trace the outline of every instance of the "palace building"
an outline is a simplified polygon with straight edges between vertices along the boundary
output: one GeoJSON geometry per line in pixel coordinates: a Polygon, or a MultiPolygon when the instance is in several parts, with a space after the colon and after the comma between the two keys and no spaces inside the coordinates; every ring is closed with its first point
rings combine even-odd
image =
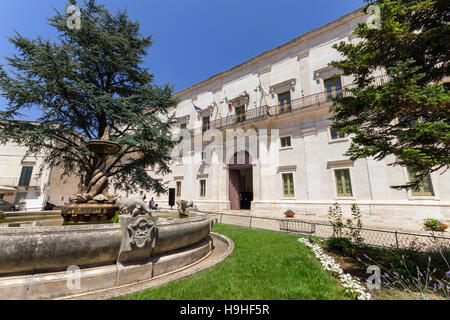
{"type": "MultiPolygon", "coordinates": [[[[342,41],[358,42],[352,32],[359,22],[367,21],[368,17],[358,9],[336,20],[302,35],[280,46],[262,53],[249,60],[176,93],[181,102],[177,105],[176,116],[181,128],[194,133],[176,148],[171,174],[158,177],[165,186],[174,189],[178,199],[193,200],[200,210],[251,210],[256,213],[278,215],[288,209],[296,210],[298,218],[309,216],[326,216],[329,207],[338,201],[346,212],[352,203],[358,204],[366,220],[375,225],[417,226],[426,216],[450,221],[450,173],[436,172],[425,178],[418,190],[394,190],[389,186],[405,184],[414,172],[409,168],[388,166],[396,159],[388,157],[382,161],[363,159],[352,161],[344,155],[350,145],[350,138],[330,129],[329,108],[333,97],[344,94],[342,89],[352,85],[352,77],[339,76],[339,71],[328,65],[330,61],[342,58],[332,46],[342,41]]],[[[374,75],[374,82],[379,83],[390,80],[380,72],[374,75]]],[[[155,195],[156,201],[166,206],[168,195],[155,195]]]]}

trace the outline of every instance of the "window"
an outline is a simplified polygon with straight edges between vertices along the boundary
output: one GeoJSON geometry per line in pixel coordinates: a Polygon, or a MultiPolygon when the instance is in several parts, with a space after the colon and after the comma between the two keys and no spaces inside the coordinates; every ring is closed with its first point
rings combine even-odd
{"type": "Polygon", "coordinates": [[[33,166],[23,166],[22,169],[21,175],[19,181],[19,186],[29,186],[30,181],[33,168],[33,166]]]}
{"type": "Polygon", "coordinates": [[[284,173],[282,174],[283,186],[283,197],[294,197],[294,190],[293,173],[284,173]]]}
{"type": "Polygon", "coordinates": [[[201,153],[201,157],[202,161],[205,161],[206,159],[206,151],[204,151],[201,153]]]}
{"type": "Polygon", "coordinates": [[[235,112],[237,117],[237,122],[241,122],[245,121],[245,106],[243,105],[235,108],[235,112]]]}
{"type": "Polygon", "coordinates": [[[350,176],[350,170],[348,169],[338,169],[340,170],[335,170],[336,186],[337,196],[340,197],[353,197],[352,190],[350,176]]]}
{"type": "MultiPolygon", "coordinates": [[[[411,194],[414,196],[434,196],[434,192],[431,179],[429,172],[419,183],[417,187],[411,190],[411,194]]],[[[417,178],[416,177],[422,173],[414,167],[408,167],[407,169],[410,182],[414,182],[417,178]]]]}
{"type": "Polygon", "coordinates": [[[290,91],[285,92],[280,94],[278,94],[278,98],[280,107],[280,112],[290,111],[291,109],[291,104],[290,106],[291,100],[291,98],[290,91]]]}
{"type": "Polygon", "coordinates": [[[207,117],[203,117],[202,120],[202,132],[204,132],[208,130],[209,128],[210,130],[210,121],[209,116],[207,117]]]}
{"type": "Polygon", "coordinates": [[[184,152],[180,151],[178,156],[177,159],[178,164],[183,164],[183,153],[184,152]]]}
{"type": "Polygon", "coordinates": [[[338,97],[342,96],[342,89],[340,76],[335,78],[333,78],[324,80],[324,84],[325,90],[327,94],[327,99],[330,100],[336,97],[338,97]]]}
{"type": "Polygon", "coordinates": [[[281,148],[284,148],[291,147],[291,137],[289,136],[285,136],[287,137],[282,137],[280,138],[281,144],[281,148]]]}
{"type": "Polygon", "coordinates": [[[176,184],[176,195],[177,197],[181,197],[181,181],[177,181],[176,184]]]}
{"type": "Polygon", "coordinates": [[[200,197],[205,197],[206,195],[206,180],[200,180],[200,197]]]}
{"type": "Polygon", "coordinates": [[[182,129],[186,129],[187,128],[187,124],[185,123],[184,123],[180,125],[181,130],[182,129]]]}
{"type": "Polygon", "coordinates": [[[335,140],[342,139],[346,138],[346,135],[338,130],[336,129],[330,128],[330,132],[331,140],[335,140]]]}

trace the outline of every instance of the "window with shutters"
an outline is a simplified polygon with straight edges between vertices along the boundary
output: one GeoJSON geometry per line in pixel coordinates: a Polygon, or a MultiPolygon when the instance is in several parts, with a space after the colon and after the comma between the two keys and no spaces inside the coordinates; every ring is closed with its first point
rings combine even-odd
{"type": "Polygon", "coordinates": [[[280,112],[290,111],[291,109],[291,95],[290,91],[289,91],[282,93],[278,94],[278,99],[280,108],[280,112]]]}
{"type": "Polygon", "coordinates": [[[19,181],[19,186],[29,186],[33,169],[33,166],[23,166],[22,169],[21,175],[19,181]]]}
{"type": "Polygon", "coordinates": [[[282,175],[283,193],[283,197],[295,197],[294,188],[293,173],[283,173],[282,175]]]}
{"type": "Polygon", "coordinates": [[[337,169],[333,172],[335,172],[336,186],[336,192],[338,197],[353,197],[352,190],[350,174],[350,170],[348,169],[337,169]]]}
{"type": "Polygon", "coordinates": [[[241,105],[243,106],[236,107],[235,110],[236,115],[237,119],[236,120],[237,122],[241,122],[245,121],[245,105],[241,105]]]}
{"type": "MultiPolygon", "coordinates": [[[[433,196],[435,195],[433,189],[431,178],[429,172],[427,175],[423,177],[423,178],[419,183],[417,187],[411,190],[411,194],[414,196],[433,196]]],[[[417,180],[417,176],[421,174],[421,172],[415,168],[413,167],[407,167],[408,174],[410,182],[414,182],[417,180]]]]}
{"type": "Polygon", "coordinates": [[[342,96],[342,91],[341,78],[339,77],[335,77],[337,78],[333,78],[324,80],[324,85],[328,101],[336,97],[338,97],[342,96]]]}

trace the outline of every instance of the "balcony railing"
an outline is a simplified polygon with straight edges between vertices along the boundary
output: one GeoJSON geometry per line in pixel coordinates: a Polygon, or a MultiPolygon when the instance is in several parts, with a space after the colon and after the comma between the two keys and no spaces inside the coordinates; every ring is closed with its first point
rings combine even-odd
{"type": "MultiPolygon", "coordinates": [[[[275,116],[285,113],[292,112],[296,110],[327,103],[337,96],[348,96],[352,95],[343,89],[353,88],[356,86],[352,84],[342,87],[344,88],[334,91],[333,93],[326,91],[314,94],[293,100],[289,103],[286,103],[282,105],[270,106],[265,105],[257,108],[250,109],[244,113],[233,115],[212,121],[210,123],[207,129],[212,128],[219,128],[234,125],[240,123],[251,122],[251,120],[259,120],[263,118],[275,116]]],[[[372,82],[375,85],[380,85],[388,81],[389,77],[385,75],[374,78],[372,82]]]]}

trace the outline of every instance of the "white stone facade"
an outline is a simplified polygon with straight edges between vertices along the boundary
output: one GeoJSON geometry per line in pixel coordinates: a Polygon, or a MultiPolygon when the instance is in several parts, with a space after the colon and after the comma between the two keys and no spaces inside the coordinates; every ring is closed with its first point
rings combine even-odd
{"type": "MultiPolygon", "coordinates": [[[[435,217],[449,222],[450,216],[450,173],[435,172],[431,176],[433,194],[426,196],[414,196],[411,191],[396,191],[389,186],[403,184],[409,179],[406,168],[387,166],[395,160],[391,158],[380,161],[369,159],[350,161],[344,154],[350,145],[350,138],[333,139],[330,132],[329,95],[328,81],[339,72],[328,66],[329,62],[340,58],[339,53],[331,46],[342,41],[359,41],[352,36],[352,31],[360,21],[367,19],[360,11],[356,10],[326,25],[305,34],[291,41],[177,93],[181,101],[177,106],[176,115],[181,125],[195,132],[195,138],[182,149],[183,159],[174,161],[171,174],[159,178],[169,188],[177,188],[177,182],[181,182],[181,194],[177,198],[192,200],[200,209],[215,210],[230,209],[230,176],[229,160],[234,153],[226,154],[225,146],[231,139],[225,139],[226,130],[243,129],[247,133],[253,130],[259,135],[256,140],[246,142],[250,155],[252,182],[248,181],[248,170],[241,170],[239,186],[250,184],[253,194],[251,209],[263,213],[279,215],[287,209],[295,210],[299,219],[304,215],[324,216],[332,203],[339,202],[348,213],[350,203],[357,203],[366,218],[377,224],[419,225],[424,217],[435,217]],[[352,194],[344,197],[338,195],[335,170],[349,169],[352,194]],[[208,151],[208,135],[223,136],[223,149],[216,145],[211,155],[213,164],[202,163],[202,151],[208,151]],[[284,195],[283,173],[292,173],[294,191],[288,198],[284,195]],[[286,109],[288,104],[280,106],[279,100],[288,91],[290,96],[290,110],[286,109]],[[208,119],[211,130],[202,137],[201,130],[203,118],[208,119]],[[290,137],[290,145],[282,147],[280,137],[290,137]],[[244,114],[236,108],[244,105],[244,114]],[[269,150],[269,159],[265,161],[264,156],[269,150]],[[233,104],[230,110],[226,98],[233,104]],[[256,154],[252,151],[251,147],[257,147],[256,154]],[[271,136],[264,136],[265,129],[271,136]],[[197,112],[194,105],[203,110],[197,112]]],[[[168,195],[149,195],[163,206],[167,206],[168,195]]],[[[352,79],[348,77],[340,77],[340,86],[351,85],[352,79]]],[[[377,81],[387,80],[380,73],[377,81]]]]}
{"type": "Polygon", "coordinates": [[[0,197],[24,210],[31,211],[41,211],[47,200],[59,207],[69,202],[68,196],[76,193],[77,189],[78,181],[75,177],[60,180],[60,168],[50,168],[46,166],[40,171],[44,160],[44,156],[39,154],[27,155],[27,148],[10,142],[0,146],[0,197]],[[30,168],[26,175],[26,167],[30,168]],[[28,175],[30,179],[25,178],[28,175]]]}

